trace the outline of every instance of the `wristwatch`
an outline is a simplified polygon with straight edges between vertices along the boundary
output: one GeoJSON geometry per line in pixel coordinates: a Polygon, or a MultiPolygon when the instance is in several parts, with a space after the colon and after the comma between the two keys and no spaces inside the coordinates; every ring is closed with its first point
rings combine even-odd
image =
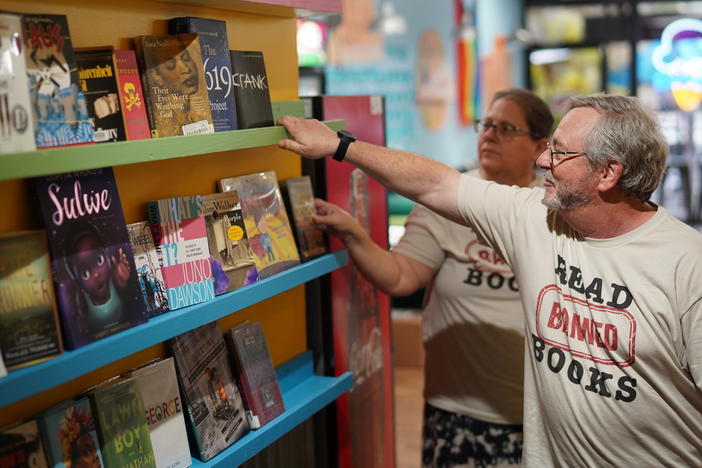
{"type": "Polygon", "coordinates": [[[333,159],[340,162],[344,160],[348,147],[352,142],[356,141],[356,137],[348,131],[344,130],[337,131],[337,135],[340,139],[340,141],[336,151],[334,155],[333,154],[333,159]]]}

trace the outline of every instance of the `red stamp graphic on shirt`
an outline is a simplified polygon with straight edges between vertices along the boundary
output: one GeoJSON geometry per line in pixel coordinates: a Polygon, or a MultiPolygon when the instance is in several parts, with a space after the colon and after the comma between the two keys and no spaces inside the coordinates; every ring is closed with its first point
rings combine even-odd
{"type": "Polygon", "coordinates": [[[491,248],[481,244],[476,239],[466,245],[465,250],[468,260],[474,263],[477,270],[490,273],[500,273],[506,275],[511,275],[512,273],[509,266],[500,255],[491,248]]]}
{"type": "Polygon", "coordinates": [[[544,287],[539,295],[536,307],[536,331],[538,336],[550,345],[576,356],[602,364],[623,367],[632,365],[635,360],[636,321],[629,311],[592,303],[563,293],[556,284],[544,287]]]}

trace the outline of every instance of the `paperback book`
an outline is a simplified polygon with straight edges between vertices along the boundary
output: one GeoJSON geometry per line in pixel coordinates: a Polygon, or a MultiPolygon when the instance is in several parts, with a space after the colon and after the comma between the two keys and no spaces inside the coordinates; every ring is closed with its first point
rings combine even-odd
{"type": "Polygon", "coordinates": [[[63,349],[60,328],[56,306],[45,231],[20,231],[0,235],[0,346],[5,364],[10,370],[37,363],[61,354],[63,349]]]}
{"type": "Polygon", "coordinates": [[[155,247],[150,225],[147,221],[143,221],[126,225],[133,253],[140,288],[145,301],[146,311],[148,318],[158,315],[168,310],[167,293],[161,271],[163,265],[161,251],[155,247]]]}
{"type": "Polygon", "coordinates": [[[136,269],[112,167],[35,178],[31,181],[47,231],[57,301],[67,349],[75,349],[146,321],[146,308],[138,281],[136,269]]]}
{"type": "Polygon", "coordinates": [[[225,342],[217,321],[202,326],[169,340],[169,347],[175,359],[178,376],[188,413],[188,419],[193,437],[193,452],[203,462],[212,458],[244,435],[249,429],[241,396],[232,374],[225,342]]]}
{"type": "Polygon", "coordinates": [[[290,209],[295,227],[298,246],[303,261],[325,254],[327,250],[323,233],[317,226],[313,218],[316,212],[315,208],[313,191],[311,181],[309,176],[304,176],[286,179],[285,183],[287,191],[286,191],[290,209]]]}
{"type": "Polygon", "coordinates": [[[225,192],[234,190],[238,192],[247,233],[260,279],[266,278],[299,264],[300,259],[274,171],[267,171],[243,176],[222,179],[218,181],[220,191],[225,192]]]}
{"type": "Polygon", "coordinates": [[[242,129],[272,126],[274,125],[271,101],[263,53],[259,51],[246,51],[230,50],[230,55],[232,70],[232,83],[237,114],[238,128],[242,129]]]}
{"type": "Polygon", "coordinates": [[[124,121],[127,140],[138,140],[151,138],[149,123],[146,110],[146,104],[144,98],[137,62],[136,55],[133,50],[114,50],[113,54],[118,86],[119,99],[124,121]]]}
{"type": "Polygon", "coordinates": [[[36,419],[31,419],[26,421],[15,423],[0,429],[0,462],[2,467],[15,468],[47,468],[47,463],[41,438],[36,419]]]}

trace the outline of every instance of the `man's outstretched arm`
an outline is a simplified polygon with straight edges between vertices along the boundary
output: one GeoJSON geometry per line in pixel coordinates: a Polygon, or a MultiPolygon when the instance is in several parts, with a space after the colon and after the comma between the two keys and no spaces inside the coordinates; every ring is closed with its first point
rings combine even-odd
{"type": "MultiPolygon", "coordinates": [[[[425,206],[443,216],[458,223],[465,224],[458,210],[456,194],[460,172],[439,162],[415,154],[387,148],[359,141],[355,141],[349,146],[346,156],[347,160],[390,189],[425,206]]],[[[285,127],[291,138],[279,141],[278,146],[296,153],[308,159],[317,159],[334,154],[339,143],[339,137],[325,125],[315,119],[303,119],[287,115],[278,119],[277,123],[285,127]]]]}

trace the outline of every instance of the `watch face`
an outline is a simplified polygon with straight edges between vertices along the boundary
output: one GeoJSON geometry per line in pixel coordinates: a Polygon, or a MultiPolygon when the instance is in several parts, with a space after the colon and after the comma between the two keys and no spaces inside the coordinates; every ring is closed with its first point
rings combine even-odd
{"type": "Polygon", "coordinates": [[[337,133],[340,138],[343,137],[350,138],[354,140],[355,140],[355,136],[350,132],[346,130],[339,130],[337,133]]]}

